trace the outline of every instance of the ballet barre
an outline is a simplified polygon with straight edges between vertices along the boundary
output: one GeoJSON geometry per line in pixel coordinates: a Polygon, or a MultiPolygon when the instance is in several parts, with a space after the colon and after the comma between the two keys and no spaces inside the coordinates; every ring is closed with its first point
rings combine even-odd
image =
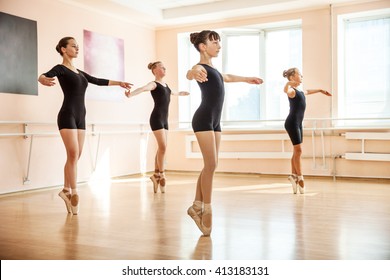
{"type": "MultiPolygon", "coordinates": [[[[146,135],[146,138],[151,131],[148,123],[117,123],[101,122],[99,123],[91,123],[87,124],[86,135],[94,137],[97,137],[97,143],[95,159],[94,164],[94,169],[96,168],[99,152],[100,143],[102,135],[109,135],[132,134],[146,135]],[[138,129],[118,130],[102,130],[96,129],[102,126],[138,126],[138,129]]],[[[34,139],[37,137],[48,137],[50,136],[59,137],[60,135],[59,131],[47,131],[29,131],[29,127],[40,126],[53,126],[57,130],[57,124],[48,122],[34,122],[12,121],[1,121],[0,125],[6,126],[13,125],[22,126],[24,132],[8,132],[0,133],[0,138],[17,137],[22,137],[27,140],[30,139],[27,162],[26,170],[26,174],[23,178],[23,185],[30,183],[29,174],[30,176],[31,158],[33,147],[34,139]]]]}
{"type": "MultiPolygon", "coordinates": [[[[286,159],[291,158],[292,152],[285,151],[285,141],[291,141],[286,133],[278,133],[276,134],[222,134],[221,138],[221,142],[228,141],[255,141],[264,140],[273,141],[277,140],[281,141],[281,150],[274,152],[261,152],[253,151],[247,152],[243,151],[227,152],[219,152],[219,158],[232,159],[240,159],[244,158],[249,159],[249,158],[256,159],[262,159],[266,158],[271,159],[286,159]]],[[[185,139],[186,151],[186,158],[202,158],[201,153],[193,150],[193,142],[196,142],[196,138],[195,135],[186,135],[185,139]]]]}
{"type": "MultiPolygon", "coordinates": [[[[304,122],[304,132],[311,141],[312,151],[301,157],[306,158],[312,158],[313,168],[320,172],[326,172],[331,165],[328,159],[333,160],[333,175],[336,176],[336,170],[335,163],[337,159],[356,161],[369,161],[390,162],[390,157],[388,145],[390,138],[390,118],[370,119],[361,119],[370,122],[356,126],[335,126],[334,124],[340,121],[353,119],[340,119],[324,118],[316,119],[306,118],[304,122]],[[334,151],[332,146],[336,138],[348,141],[361,141],[361,149],[357,151],[340,150],[334,151]],[[369,151],[370,146],[366,146],[367,141],[387,141],[375,149],[375,153],[369,151]]],[[[245,121],[241,123],[251,125],[239,127],[239,121],[229,122],[222,122],[223,128],[221,143],[228,143],[228,151],[221,151],[219,155],[220,159],[279,159],[288,160],[292,156],[290,140],[283,126],[283,120],[254,121],[245,121]],[[265,146],[264,150],[260,151],[255,148],[250,149],[245,146],[245,141],[266,141],[258,144],[262,145],[268,141],[273,141],[269,149],[265,146]],[[232,149],[234,142],[242,142],[232,149]]],[[[0,139],[22,137],[30,140],[28,150],[27,166],[23,180],[24,185],[28,183],[33,149],[35,139],[39,137],[60,137],[56,123],[51,122],[1,121],[0,122],[0,139]]],[[[105,135],[114,135],[137,134],[148,139],[151,132],[148,122],[141,123],[137,122],[94,122],[87,124],[86,134],[96,140],[92,150],[96,150],[93,161],[94,169],[98,160],[101,138],[105,135]]],[[[191,128],[178,128],[182,122],[170,122],[170,132],[184,133],[185,151],[185,157],[191,159],[198,159],[202,158],[200,151],[195,148],[196,138],[191,128]]]]}
{"type": "Polygon", "coordinates": [[[348,140],[361,140],[361,152],[346,152],[344,157],[348,160],[361,160],[366,161],[364,160],[375,161],[390,161],[390,153],[380,153],[366,152],[366,146],[365,148],[366,141],[374,140],[375,141],[390,141],[390,132],[348,132],[342,135],[348,140]]]}

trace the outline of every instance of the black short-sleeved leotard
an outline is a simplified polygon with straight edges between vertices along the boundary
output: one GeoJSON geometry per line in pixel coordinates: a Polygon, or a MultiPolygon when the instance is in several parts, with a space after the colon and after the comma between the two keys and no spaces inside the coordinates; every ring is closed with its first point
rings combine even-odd
{"type": "Polygon", "coordinates": [[[205,131],[217,131],[221,132],[221,128],[220,123],[222,110],[224,99],[225,92],[224,87],[224,83],[222,75],[214,68],[205,64],[200,64],[206,69],[207,73],[207,77],[208,81],[201,83],[198,82],[201,92],[201,103],[200,105],[194,114],[192,121],[192,125],[194,132],[205,131]]]}
{"type": "Polygon", "coordinates": [[[76,73],[63,65],[58,64],[49,71],[43,74],[47,77],[57,77],[63,92],[64,98],[62,106],[58,114],[57,121],[59,130],[66,128],[69,129],[86,129],[86,125],[85,118],[86,114],[85,101],[85,94],[88,83],[90,83],[101,86],[107,86],[110,80],[96,78],[82,71],[77,69],[78,73],[76,73]]]}
{"type": "Polygon", "coordinates": [[[301,144],[303,140],[303,133],[302,124],[306,107],[306,101],[305,97],[304,92],[299,90],[295,89],[296,94],[294,98],[289,98],[290,109],[289,114],[285,121],[285,128],[290,138],[293,145],[301,144]]]}
{"type": "Polygon", "coordinates": [[[157,86],[154,90],[150,91],[154,100],[154,108],[152,112],[149,120],[152,131],[158,130],[160,129],[164,129],[168,130],[168,116],[171,91],[167,84],[165,87],[161,83],[155,82],[157,86]]]}

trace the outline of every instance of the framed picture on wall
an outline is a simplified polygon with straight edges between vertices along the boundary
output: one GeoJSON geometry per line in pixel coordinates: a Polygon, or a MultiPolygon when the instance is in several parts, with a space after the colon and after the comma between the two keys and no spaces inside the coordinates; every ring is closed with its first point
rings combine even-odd
{"type": "MultiPolygon", "coordinates": [[[[104,78],[112,80],[124,80],[124,40],[86,30],[84,30],[84,68],[87,73],[99,78],[104,78]]],[[[118,101],[125,99],[124,90],[119,87],[99,87],[91,84],[87,89],[86,98],[90,99],[118,101]]]]}

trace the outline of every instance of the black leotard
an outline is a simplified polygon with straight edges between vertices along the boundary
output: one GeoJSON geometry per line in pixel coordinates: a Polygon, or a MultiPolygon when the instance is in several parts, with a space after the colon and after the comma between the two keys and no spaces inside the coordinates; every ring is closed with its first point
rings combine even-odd
{"type": "Polygon", "coordinates": [[[288,133],[290,138],[293,145],[301,144],[303,140],[303,133],[302,124],[304,116],[306,106],[306,102],[304,92],[299,90],[295,89],[296,94],[294,98],[289,98],[290,109],[289,114],[285,121],[285,128],[288,133]]]}
{"type": "Polygon", "coordinates": [[[157,82],[155,82],[157,86],[154,90],[150,91],[154,100],[154,108],[152,112],[149,120],[152,131],[158,130],[160,129],[164,129],[168,130],[168,115],[171,91],[168,85],[164,86],[157,82]]]}
{"type": "Polygon", "coordinates": [[[222,110],[224,99],[225,92],[224,87],[224,83],[222,75],[214,68],[204,64],[200,64],[206,69],[207,73],[207,77],[208,81],[201,83],[198,82],[201,92],[201,103],[194,115],[192,121],[192,125],[194,132],[205,131],[221,131],[220,123],[222,110]]]}
{"type": "Polygon", "coordinates": [[[76,73],[63,65],[59,64],[43,75],[47,77],[57,77],[63,92],[64,98],[62,106],[58,114],[57,121],[59,130],[66,128],[69,129],[86,129],[85,117],[86,113],[85,104],[85,94],[88,83],[90,83],[101,86],[107,86],[110,80],[96,78],[82,71],[77,69],[79,73],[76,73]]]}

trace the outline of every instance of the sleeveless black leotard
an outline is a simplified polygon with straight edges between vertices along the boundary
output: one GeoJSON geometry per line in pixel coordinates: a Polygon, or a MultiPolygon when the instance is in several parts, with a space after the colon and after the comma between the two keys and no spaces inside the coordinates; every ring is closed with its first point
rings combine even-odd
{"type": "Polygon", "coordinates": [[[88,83],[90,83],[101,86],[107,86],[110,80],[96,78],[82,71],[77,69],[78,73],[76,73],[63,65],[58,64],[49,71],[43,74],[47,77],[57,77],[63,92],[64,98],[62,106],[58,114],[57,121],[59,130],[66,128],[69,129],[86,129],[86,125],[85,118],[86,114],[85,101],[85,94],[88,83]]]}
{"type": "Polygon", "coordinates": [[[293,145],[301,144],[303,140],[303,133],[302,124],[306,107],[306,102],[304,92],[299,90],[295,89],[296,94],[294,98],[289,98],[290,109],[289,114],[285,121],[285,128],[290,138],[293,145]]]}
{"type": "Polygon", "coordinates": [[[201,103],[200,105],[194,114],[192,121],[192,125],[194,132],[205,131],[217,131],[221,132],[221,128],[220,123],[222,110],[224,99],[225,92],[224,87],[224,83],[222,75],[214,68],[204,64],[200,64],[206,69],[207,73],[207,77],[208,81],[201,83],[198,82],[201,92],[201,103]]]}
{"type": "Polygon", "coordinates": [[[171,91],[167,84],[165,87],[161,83],[155,82],[157,86],[154,90],[150,91],[154,100],[154,108],[152,112],[149,120],[152,131],[158,130],[160,129],[164,129],[168,130],[168,116],[171,91]]]}

